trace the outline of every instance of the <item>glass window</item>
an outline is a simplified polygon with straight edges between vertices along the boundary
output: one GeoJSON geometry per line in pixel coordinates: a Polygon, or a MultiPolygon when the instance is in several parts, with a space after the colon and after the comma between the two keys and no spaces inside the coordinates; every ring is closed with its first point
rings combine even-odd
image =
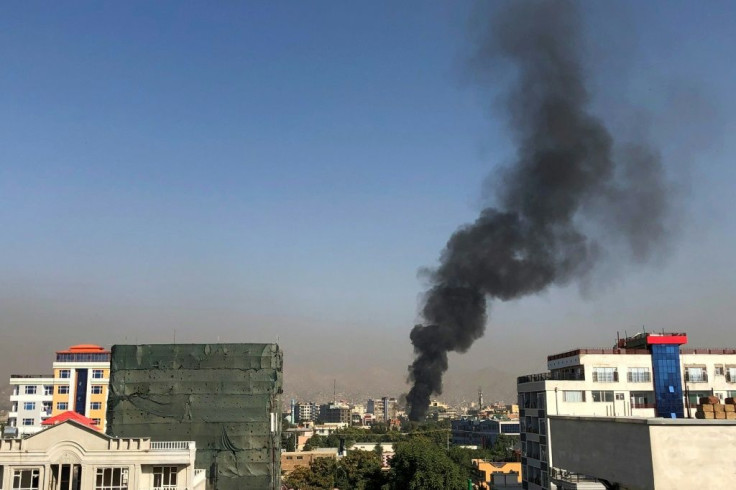
{"type": "Polygon", "coordinates": [[[154,490],[172,489],[176,489],[177,483],[177,466],[165,466],[163,467],[154,467],[154,490]]]}
{"type": "Polygon", "coordinates": [[[34,419],[32,418],[24,418],[22,421],[22,425],[25,426],[30,426],[34,425],[34,419]]]}
{"type": "Polygon", "coordinates": [[[592,402],[612,402],[614,399],[614,395],[613,391],[591,391],[592,402]]]}
{"type": "Polygon", "coordinates": [[[634,368],[628,368],[627,379],[628,382],[638,383],[647,382],[651,381],[650,369],[647,367],[636,367],[634,368]]]}
{"type": "Polygon", "coordinates": [[[51,385],[44,385],[44,395],[52,395],[53,393],[53,386],[51,385]]]}
{"type": "Polygon", "coordinates": [[[102,407],[102,403],[100,402],[91,402],[90,405],[90,410],[100,410],[102,407]]]}
{"type": "Polygon", "coordinates": [[[572,391],[564,390],[563,393],[563,401],[568,402],[585,402],[585,391],[572,391]]]}
{"type": "Polygon", "coordinates": [[[65,411],[68,410],[68,403],[66,402],[58,402],[57,405],[57,410],[65,411]]]}
{"type": "Polygon", "coordinates": [[[24,402],[24,410],[35,410],[36,406],[35,402],[24,402]]]}
{"type": "Polygon", "coordinates": [[[39,476],[40,472],[39,469],[23,469],[21,470],[15,470],[13,476],[13,489],[22,490],[39,490],[39,476]]]}
{"type": "Polygon", "coordinates": [[[35,386],[25,386],[24,393],[28,395],[29,394],[36,394],[37,392],[37,387],[35,386]]]}
{"type": "Polygon", "coordinates": [[[92,378],[95,379],[102,379],[103,377],[103,370],[99,369],[94,369],[92,372],[92,378]]]}
{"type": "Polygon", "coordinates": [[[705,367],[697,366],[691,366],[685,368],[685,377],[686,381],[691,382],[704,382],[708,381],[707,373],[705,367]]]}
{"type": "Polygon", "coordinates": [[[593,382],[618,382],[618,377],[617,368],[611,367],[593,367],[593,382]]]}
{"type": "Polygon", "coordinates": [[[715,365],[714,370],[714,374],[717,376],[722,376],[725,374],[723,365],[715,365]]]}
{"type": "Polygon", "coordinates": [[[736,366],[727,366],[726,369],[726,380],[727,382],[736,383],[736,366]]]}
{"type": "Polygon", "coordinates": [[[57,393],[60,394],[68,394],[69,392],[69,386],[67,385],[65,386],[58,386],[57,389],[57,393]]]}
{"type": "Polygon", "coordinates": [[[102,394],[103,390],[103,386],[101,385],[92,385],[91,390],[91,394],[102,394]]]}
{"type": "Polygon", "coordinates": [[[43,411],[48,413],[51,412],[52,408],[52,402],[50,401],[45,401],[43,402],[42,403],[42,409],[43,411]]]}
{"type": "Polygon", "coordinates": [[[70,370],[68,369],[62,369],[60,370],[59,371],[59,378],[66,379],[70,378],[70,370]]]}
{"type": "Polygon", "coordinates": [[[95,490],[128,490],[128,468],[98,468],[96,472],[96,479],[95,490]]]}

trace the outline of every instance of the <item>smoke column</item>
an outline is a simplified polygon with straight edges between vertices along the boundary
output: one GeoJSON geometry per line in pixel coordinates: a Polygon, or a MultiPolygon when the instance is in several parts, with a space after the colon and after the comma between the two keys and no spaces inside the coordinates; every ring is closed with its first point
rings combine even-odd
{"type": "Polygon", "coordinates": [[[442,393],[442,377],[448,366],[448,351],[465,352],[485,332],[488,299],[508,300],[538,293],[553,284],[565,284],[585,277],[605,250],[601,243],[624,245],[630,259],[644,262],[664,240],[668,207],[664,174],[657,152],[639,144],[614,153],[614,140],[603,123],[589,112],[589,95],[582,66],[579,14],[575,3],[546,1],[516,2],[509,3],[489,21],[488,37],[481,41],[474,66],[480,74],[497,66],[499,60],[510,63],[517,76],[504,96],[503,105],[516,148],[513,160],[493,181],[497,182],[496,207],[485,208],[475,222],[462,227],[452,235],[440,257],[440,265],[429,272],[430,283],[421,312],[424,323],[413,328],[410,335],[416,357],[409,369],[409,380],[414,383],[407,397],[412,421],[425,418],[431,395],[442,393]]]}

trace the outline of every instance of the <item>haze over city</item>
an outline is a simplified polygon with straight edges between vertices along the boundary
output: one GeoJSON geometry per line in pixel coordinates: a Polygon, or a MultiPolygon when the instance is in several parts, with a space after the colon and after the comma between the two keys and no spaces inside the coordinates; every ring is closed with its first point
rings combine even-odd
{"type": "MultiPolygon", "coordinates": [[[[406,391],[406,366],[414,359],[408,333],[417,322],[427,278],[417,271],[435,265],[450,235],[493,201],[499,169],[510,162],[515,151],[505,115],[497,103],[509,76],[500,70],[479,81],[470,70],[481,19],[492,18],[495,5],[455,2],[290,3],[157,4],[76,2],[72,4],[5,4],[0,7],[0,200],[0,330],[3,334],[0,377],[8,378],[12,371],[46,372],[52,351],[77,343],[236,342],[278,342],[285,352],[285,386],[293,374],[323,382],[325,391],[371,377],[406,391]]],[[[451,354],[449,376],[484,369],[503,371],[508,376],[545,369],[545,355],[556,350],[613,344],[615,332],[649,330],[687,331],[693,345],[732,346],[736,219],[730,209],[736,178],[733,156],[735,66],[730,62],[736,6],[727,2],[621,2],[581,4],[587,47],[583,54],[593,111],[618,139],[647,141],[661,152],[673,205],[671,239],[649,264],[628,265],[609,255],[584,286],[553,287],[536,296],[493,304],[485,335],[464,355],[451,354]]]]}

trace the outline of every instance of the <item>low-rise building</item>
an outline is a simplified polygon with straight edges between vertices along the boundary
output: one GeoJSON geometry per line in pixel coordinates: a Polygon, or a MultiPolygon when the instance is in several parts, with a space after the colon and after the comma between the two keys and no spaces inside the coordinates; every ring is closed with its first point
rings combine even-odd
{"type": "Polygon", "coordinates": [[[205,490],[205,469],[195,469],[195,445],[193,441],[153,442],[147,438],[112,438],[73,420],[67,420],[24,438],[10,439],[0,439],[0,488],[7,489],[40,490],[67,490],[71,489],[90,490],[164,489],[169,490],[205,490]]]}
{"type": "Polygon", "coordinates": [[[463,446],[476,446],[480,448],[492,447],[500,434],[512,436],[520,436],[520,425],[518,420],[508,420],[486,419],[468,418],[468,419],[451,420],[451,435],[453,444],[463,446]]]}
{"type": "Polygon", "coordinates": [[[521,462],[493,462],[480,459],[472,459],[476,486],[481,490],[499,490],[502,488],[521,488],[521,462]]]}
{"type": "Polygon", "coordinates": [[[328,458],[337,459],[338,455],[338,448],[317,448],[311,451],[285,452],[281,453],[281,475],[287,475],[293,471],[298,467],[307,467],[315,460],[321,458],[328,458]]]}
{"type": "Polygon", "coordinates": [[[384,443],[362,442],[356,442],[348,449],[351,451],[376,451],[379,446],[382,462],[382,467],[385,469],[389,467],[390,460],[395,454],[393,443],[384,443]]]}

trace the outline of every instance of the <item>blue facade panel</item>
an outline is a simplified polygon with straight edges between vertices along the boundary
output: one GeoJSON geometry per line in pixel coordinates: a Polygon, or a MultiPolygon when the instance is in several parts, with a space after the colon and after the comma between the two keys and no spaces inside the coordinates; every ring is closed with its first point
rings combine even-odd
{"type": "Polygon", "coordinates": [[[679,345],[663,345],[651,345],[654,390],[656,403],[656,413],[658,417],[671,418],[684,418],[684,408],[680,364],[679,345]]]}

